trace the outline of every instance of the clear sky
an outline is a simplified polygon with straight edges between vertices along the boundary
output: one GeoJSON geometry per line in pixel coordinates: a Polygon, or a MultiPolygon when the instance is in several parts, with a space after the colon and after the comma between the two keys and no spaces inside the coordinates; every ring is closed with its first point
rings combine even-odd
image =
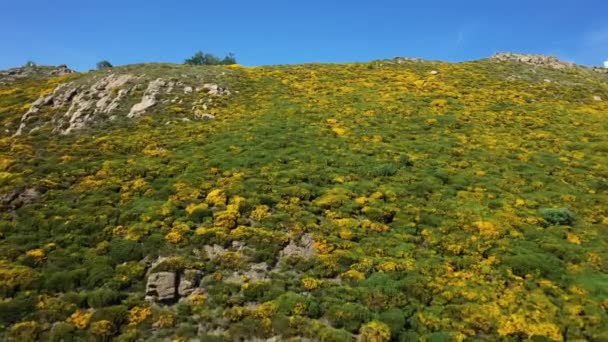
{"type": "Polygon", "coordinates": [[[274,0],[245,1],[143,0],[0,0],[0,69],[22,65],[28,60],[41,64],[66,64],[78,70],[94,68],[96,62],[105,58],[115,65],[155,61],[180,63],[199,49],[221,55],[234,51],[239,62],[245,65],[284,64],[311,62],[343,62],[362,61],[399,56],[458,61],[484,58],[498,51],[509,51],[550,54],[579,64],[600,65],[608,58],[608,0],[482,0],[437,1],[431,0],[408,1],[402,0],[349,1],[311,0],[304,1],[274,0]]]}

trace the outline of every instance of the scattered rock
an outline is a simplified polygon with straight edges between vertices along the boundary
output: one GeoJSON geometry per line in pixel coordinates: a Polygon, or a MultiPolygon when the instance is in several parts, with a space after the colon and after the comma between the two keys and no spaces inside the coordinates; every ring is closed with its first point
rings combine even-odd
{"type": "Polygon", "coordinates": [[[593,96],[593,100],[596,101],[602,101],[602,98],[601,97],[596,95],[597,96],[593,96]]]}
{"type": "Polygon", "coordinates": [[[504,52],[502,53],[497,53],[492,56],[491,59],[501,61],[513,61],[533,65],[545,66],[556,69],[562,69],[574,67],[575,65],[574,63],[566,62],[560,60],[556,57],[537,54],[522,54],[516,53],[504,52]]]}
{"type": "Polygon", "coordinates": [[[184,87],[184,92],[185,94],[189,94],[193,92],[193,88],[189,86],[185,86],[187,87],[184,87]]]}
{"type": "Polygon", "coordinates": [[[4,208],[14,210],[24,205],[34,203],[38,201],[40,197],[40,193],[36,189],[32,188],[28,188],[23,190],[15,190],[9,193],[0,195],[0,209],[4,208]]]}
{"type": "Polygon", "coordinates": [[[221,96],[230,94],[230,91],[225,88],[220,87],[218,84],[212,83],[207,83],[209,84],[204,84],[200,87],[197,87],[196,90],[198,92],[204,91],[211,95],[216,95],[221,96]]]}
{"type": "Polygon", "coordinates": [[[312,234],[308,233],[301,237],[299,246],[292,239],[290,242],[280,253],[280,257],[285,257],[296,256],[305,258],[309,258],[317,254],[314,248],[314,240],[312,234]]]}
{"type": "Polygon", "coordinates": [[[225,282],[239,285],[247,281],[260,281],[267,280],[267,274],[269,273],[270,269],[269,265],[265,262],[250,265],[249,269],[245,271],[237,271],[233,272],[230,276],[226,277],[225,282]]]}
{"type": "Polygon", "coordinates": [[[207,245],[203,246],[203,249],[210,260],[213,260],[220,256],[221,256],[227,252],[227,250],[221,246],[216,244],[212,245],[214,246],[207,245]]]}
{"type": "Polygon", "coordinates": [[[430,75],[436,75],[440,73],[436,70],[432,70],[430,73],[432,74],[430,75]]]}
{"type": "Polygon", "coordinates": [[[183,275],[179,278],[178,293],[179,297],[186,297],[192,294],[198,287],[203,274],[200,270],[185,270],[183,275]]]}
{"type": "Polygon", "coordinates": [[[212,120],[215,119],[215,116],[211,114],[200,112],[202,111],[196,110],[194,115],[196,119],[208,120],[212,120]]]}

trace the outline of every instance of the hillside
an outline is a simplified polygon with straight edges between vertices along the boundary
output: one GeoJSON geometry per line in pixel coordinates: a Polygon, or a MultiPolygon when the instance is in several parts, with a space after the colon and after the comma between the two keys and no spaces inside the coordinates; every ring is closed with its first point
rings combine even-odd
{"type": "Polygon", "coordinates": [[[313,64],[254,67],[141,64],[83,73],[49,67],[22,68],[0,75],[0,340],[37,340],[177,340],[230,341],[260,339],[307,341],[383,341],[608,340],[608,74],[604,68],[591,69],[540,56],[505,54],[482,60],[455,64],[402,58],[354,64],[313,64]]]}

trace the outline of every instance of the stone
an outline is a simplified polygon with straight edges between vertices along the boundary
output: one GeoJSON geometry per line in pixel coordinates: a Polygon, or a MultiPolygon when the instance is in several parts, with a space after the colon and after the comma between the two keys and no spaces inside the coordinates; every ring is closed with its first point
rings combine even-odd
{"type": "Polygon", "coordinates": [[[602,98],[601,97],[596,95],[597,96],[593,96],[594,101],[602,101],[602,98]]]}
{"type": "Polygon", "coordinates": [[[149,300],[159,302],[171,302],[177,300],[177,291],[176,287],[178,279],[175,272],[157,272],[149,275],[146,287],[146,300],[149,300]]]}
{"type": "Polygon", "coordinates": [[[163,79],[159,78],[151,82],[150,82],[140,102],[134,105],[131,109],[127,117],[132,118],[137,117],[144,113],[147,109],[157,104],[157,96],[161,93],[168,93],[172,89],[171,85],[166,83],[163,79]],[[163,89],[167,87],[167,89],[163,89]]]}
{"type": "Polygon", "coordinates": [[[317,254],[314,248],[314,240],[312,234],[307,233],[303,235],[298,246],[292,239],[289,244],[280,252],[280,256],[283,257],[296,256],[305,258],[309,258],[317,254]]]}
{"type": "Polygon", "coordinates": [[[207,257],[211,260],[213,260],[227,252],[226,249],[219,245],[215,244],[213,246],[207,245],[203,246],[203,249],[207,255],[207,257]]]}
{"type": "Polygon", "coordinates": [[[430,73],[432,74],[430,75],[436,75],[440,73],[436,70],[432,70],[430,73]]]}
{"type": "Polygon", "coordinates": [[[199,92],[203,91],[210,95],[215,95],[220,96],[224,95],[228,95],[231,93],[226,89],[221,87],[217,84],[213,83],[206,83],[201,86],[196,88],[196,91],[199,92]]]}
{"type": "Polygon", "coordinates": [[[196,290],[200,283],[202,276],[202,272],[198,270],[189,269],[184,271],[184,274],[180,277],[178,289],[178,295],[181,297],[186,297],[192,294],[196,290]]]}
{"type": "Polygon", "coordinates": [[[24,205],[34,203],[38,201],[40,197],[40,193],[36,189],[32,188],[28,188],[23,190],[14,190],[9,193],[5,194],[0,194],[0,208],[8,208],[13,210],[18,208],[24,205]]]}
{"type": "Polygon", "coordinates": [[[187,87],[184,87],[184,92],[185,94],[189,94],[193,92],[193,88],[189,86],[185,86],[187,87]]]}
{"type": "Polygon", "coordinates": [[[215,116],[211,114],[205,113],[202,112],[197,110],[195,113],[195,118],[198,119],[207,120],[211,120],[215,119],[215,116]]]}

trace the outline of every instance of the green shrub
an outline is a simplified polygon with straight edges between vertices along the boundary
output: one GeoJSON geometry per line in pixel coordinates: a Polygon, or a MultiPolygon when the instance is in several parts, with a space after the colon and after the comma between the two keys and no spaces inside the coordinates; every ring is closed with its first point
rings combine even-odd
{"type": "Polygon", "coordinates": [[[388,164],[383,164],[376,167],[372,170],[371,174],[376,177],[386,177],[393,176],[398,173],[399,168],[396,164],[392,163],[386,163],[388,164]]]}
{"type": "Polygon", "coordinates": [[[110,68],[114,67],[113,66],[110,62],[106,60],[103,60],[96,63],[96,69],[99,70],[110,68]]]}
{"type": "Polygon", "coordinates": [[[31,313],[35,310],[36,306],[36,299],[33,297],[17,297],[19,298],[0,300],[0,322],[5,325],[8,325],[21,320],[27,315],[31,313]]]}
{"type": "Polygon", "coordinates": [[[119,327],[126,322],[128,315],[128,308],[123,305],[114,305],[112,306],[104,307],[96,310],[91,319],[92,322],[105,320],[111,322],[115,327],[119,327]]]}
{"type": "Polygon", "coordinates": [[[120,264],[129,261],[136,261],[140,260],[143,256],[143,250],[142,246],[139,242],[123,239],[115,239],[110,242],[110,248],[109,255],[116,264],[120,264]]]}
{"type": "Polygon", "coordinates": [[[343,328],[346,330],[354,333],[358,331],[361,325],[371,319],[371,314],[365,306],[355,303],[346,303],[340,304],[332,305],[326,313],[326,317],[332,324],[334,326],[338,328],[343,328]]]}
{"type": "Polygon", "coordinates": [[[543,208],[539,210],[539,211],[542,218],[549,223],[555,225],[570,225],[574,224],[575,220],[575,215],[567,208],[543,208]]]}
{"type": "Polygon", "coordinates": [[[63,322],[57,322],[53,324],[53,325],[48,335],[48,339],[53,342],[68,341],[74,341],[75,337],[73,333],[75,329],[71,324],[63,322]]]}
{"type": "Polygon", "coordinates": [[[404,328],[406,321],[405,313],[401,310],[397,308],[393,308],[381,313],[379,317],[379,320],[387,325],[390,329],[393,336],[397,336],[402,329],[404,328]]]}
{"type": "Polygon", "coordinates": [[[100,308],[109,305],[119,303],[121,296],[119,292],[109,289],[105,288],[101,288],[96,290],[92,291],[87,294],[87,304],[91,307],[96,308],[100,308]]]}

